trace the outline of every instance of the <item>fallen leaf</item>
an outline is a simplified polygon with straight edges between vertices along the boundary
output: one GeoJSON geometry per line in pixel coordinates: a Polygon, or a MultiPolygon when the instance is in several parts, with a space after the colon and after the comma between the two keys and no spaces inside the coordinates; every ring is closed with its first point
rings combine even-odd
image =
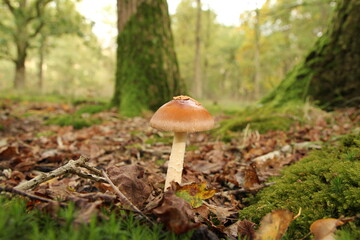
{"type": "Polygon", "coordinates": [[[255,223],[252,222],[245,219],[245,220],[239,222],[238,225],[238,236],[241,236],[239,237],[247,239],[251,240],[255,238],[255,223]]]}
{"type": "Polygon", "coordinates": [[[310,229],[311,232],[314,236],[314,240],[335,240],[334,232],[335,232],[337,227],[343,225],[344,223],[343,221],[339,219],[329,218],[327,219],[321,219],[317,220],[311,224],[310,229]]]}
{"type": "Polygon", "coordinates": [[[150,195],[152,190],[151,186],[147,183],[147,179],[145,175],[145,169],[137,165],[126,165],[119,167],[110,167],[107,171],[109,177],[113,182],[126,197],[135,205],[140,208],[141,208],[150,195]]]}
{"type": "Polygon", "coordinates": [[[207,226],[206,225],[202,225],[197,229],[196,229],[192,235],[191,240],[219,240],[218,236],[213,232],[209,230],[207,226]]]}
{"type": "Polygon", "coordinates": [[[268,214],[264,216],[262,220],[261,219],[260,227],[256,233],[256,235],[255,240],[277,240],[281,239],[281,238],[286,231],[290,223],[293,219],[293,213],[288,210],[284,209],[278,209],[280,210],[275,210],[268,214]]]}
{"type": "Polygon", "coordinates": [[[99,207],[103,202],[100,200],[98,200],[94,202],[89,202],[82,200],[84,199],[79,199],[79,200],[77,203],[75,200],[75,202],[77,209],[80,209],[80,211],[76,213],[76,217],[74,221],[75,224],[80,224],[89,223],[90,221],[93,216],[97,216],[99,212],[99,207]]]}
{"type": "Polygon", "coordinates": [[[0,148],[0,160],[9,160],[13,158],[15,156],[19,154],[18,149],[17,147],[13,146],[5,146],[0,148]]]}
{"type": "Polygon", "coordinates": [[[245,168],[244,173],[244,188],[246,189],[250,189],[256,186],[260,185],[260,181],[257,174],[255,163],[253,163],[251,164],[245,168]]]}
{"type": "Polygon", "coordinates": [[[240,239],[246,239],[250,240],[254,239],[255,235],[255,223],[251,222],[247,220],[240,220],[225,228],[224,231],[228,236],[236,238],[240,237],[240,239]]]}
{"type": "Polygon", "coordinates": [[[194,214],[189,203],[181,198],[176,196],[174,192],[169,191],[164,193],[164,196],[160,207],[153,209],[153,213],[166,225],[169,230],[177,234],[181,234],[186,232],[199,226],[199,224],[193,222],[193,216],[194,214]]]}
{"type": "Polygon", "coordinates": [[[195,184],[188,184],[183,186],[177,185],[176,190],[176,195],[186,200],[194,208],[200,207],[202,205],[203,201],[203,200],[211,198],[216,192],[216,190],[206,190],[206,182],[199,184],[193,183],[195,184]]]}
{"type": "Polygon", "coordinates": [[[230,208],[224,207],[219,206],[210,204],[206,204],[206,205],[211,212],[216,215],[217,219],[221,221],[221,222],[225,222],[231,215],[237,213],[238,211],[233,207],[230,208]]]}

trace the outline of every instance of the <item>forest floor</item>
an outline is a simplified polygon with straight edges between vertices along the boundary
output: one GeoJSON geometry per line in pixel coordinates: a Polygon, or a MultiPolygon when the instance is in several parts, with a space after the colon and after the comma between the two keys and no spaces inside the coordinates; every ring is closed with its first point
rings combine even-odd
{"type": "MultiPolygon", "coordinates": [[[[360,113],[355,109],[342,109],[331,113],[319,112],[312,119],[311,123],[297,122],[287,131],[269,131],[263,134],[249,128],[241,131],[231,133],[231,138],[225,141],[213,132],[189,133],[183,175],[183,183],[192,185],[179,186],[173,185],[172,190],[165,194],[163,192],[167,161],[171,150],[172,134],[167,132],[160,132],[148,126],[150,116],[130,118],[120,117],[115,111],[94,103],[73,104],[19,101],[10,99],[0,99],[0,187],[10,193],[19,183],[33,178],[41,173],[48,173],[62,167],[70,160],[77,160],[82,156],[86,158],[86,164],[80,164],[64,172],[61,176],[48,180],[33,188],[19,190],[18,195],[28,194],[28,208],[38,208],[50,213],[58,206],[74,201],[77,212],[74,221],[78,223],[88,223],[93,215],[106,219],[101,210],[102,207],[110,209],[122,208],[133,209],[128,203],[118,197],[113,187],[108,184],[101,170],[105,170],[110,178],[126,197],[149,218],[143,222],[153,222],[160,221],[175,233],[183,233],[193,229],[202,229],[200,234],[207,235],[207,239],[216,239],[216,235],[231,238],[238,237],[239,231],[238,212],[248,204],[245,199],[272,183],[266,182],[270,177],[279,175],[282,168],[296,162],[313,149],[320,149],[323,143],[337,140],[339,136],[359,131],[360,113]],[[198,227],[205,224],[206,228],[198,227]]],[[[242,235],[253,236],[253,223],[243,223],[247,226],[242,231],[242,235]]],[[[215,116],[217,123],[232,116],[219,114],[215,116]]]]}

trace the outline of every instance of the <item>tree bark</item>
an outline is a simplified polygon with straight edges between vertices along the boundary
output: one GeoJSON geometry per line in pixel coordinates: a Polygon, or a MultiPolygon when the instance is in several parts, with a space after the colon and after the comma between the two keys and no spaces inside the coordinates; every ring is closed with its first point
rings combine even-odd
{"type": "Polygon", "coordinates": [[[43,82],[44,72],[43,74],[44,66],[45,48],[46,44],[46,36],[45,36],[41,34],[40,39],[40,45],[38,51],[39,49],[39,54],[38,71],[38,89],[41,91],[43,88],[43,82]]]}
{"type": "Polygon", "coordinates": [[[194,65],[195,71],[194,69],[195,77],[194,75],[195,89],[195,94],[197,98],[202,98],[202,92],[203,88],[202,84],[202,80],[201,59],[201,10],[202,12],[201,5],[201,0],[197,0],[197,11],[196,18],[195,39],[195,54],[194,65]]]}
{"type": "Polygon", "coordinates": [[[17,48],[17,56],[14,62],[15,62],[15,69],[14,88],[17,89],[21,89],[25,87],[26,79],[26,69],[25,65],[27,54],[27,43],[21,41],[16,44],[17,48]]]}
{"type": "Polygon", "coordinates": [[[355,106],[360,106],[360,98],[359,94],[360,90],[360,37],[360,13],[360,1],[356,0],[341,0],[336,10],[332,24],[324,35],[318,39],[313,50],[312,49],[301,64],[297,65],[269,95],[262,99],[261,103],[269,103],[277,106],[289,101],[304,101],[309,98],[319,105],[326,109],[332,109],[336,107],[355,106]]]}
{"type": "Polygon", "coordinates": [[[14,21],[14,27],[9,27],[9,32],[15,44],[17,54],[12,61],[15,63],[15,67],[14,88],[18,89],[20,88],[24,88],[26,84],[26,67],[25,67],[28,48],[31,40],[37,36],[45,24],[42,18],[45,7],[49,4],[52,0],[21,1],[17,1],[3,0],[4,7],[6,7],[13,17],[14,21]]]}
{"type": "Polygon", "coordinates": [[[259,8],[256,8],[255,12],[256,16],[255,24],[254,28],[255,32],[255,43],[254,62],[255,67],[254,86],[254,96],[256,100],[257,100],[260,94],[260,88],[261,74],[260,55],[260,12],[259,8]]]}
{"type": "Polygon", "coordinates": [[[180,77],[176,55],[174,49],[173,39],[170,24],[170,19],[166,0],[118,0],[118,33],[117,64],[115,90],[113,97],[113,104],[119,107],[120,113],[127,116],[135,116],[146,110],[155,110],[174,96],[180,94],[185,89],[180,77]]]}

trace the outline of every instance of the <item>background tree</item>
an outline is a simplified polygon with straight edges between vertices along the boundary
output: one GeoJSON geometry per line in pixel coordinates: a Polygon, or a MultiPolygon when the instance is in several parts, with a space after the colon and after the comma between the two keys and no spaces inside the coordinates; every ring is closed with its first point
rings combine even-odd
{"type": "MultiPolygon", "coordinates": [[[[201,28],[198,33],[201,40],[200,65],[197,69],[201,70],[202,88],[202,98],[217,101],[221,98],[228,98],[238,96],[240,85],[239,63],[236,59],[236,53],[242,42],[242,36],[237,32],[235,27],[226,27],[216,22],[216,15],[211,9],[207,9],[204,5],[201,14],[201,28]]],[[[178,57],[181,74],[192,94],[196,95],[194,59],[196,58],[194,48],[196,45],[196,27],[198,8],[195,0],[183,0],[177,8],[176,13],[172,18],[176,52],[178,57]]]]}
{"type": "Polygon", "coordinates": [[[68,34],[73,34],[77,35],[81,37],[85,37],[90,39],[96,43],[97,41],[95,37],[91,32],[91,24],[86,23],[85,19],[76,9],[75,3],[70,0],[64,0],[56,2],[56,7],[49,7],[43,14],[42,18],[45,23],[33,45],[37,46],[38,52],[38,87],[40,91],[43,86],[43,77],[44,79],[43,69],[45,58],[45,56],[49,51],[51,47],[51,41],[49,38],[53,37],[58,38],[63,35],[68,34]]]}
{"type": "Polygon", "coordinates": [[[11,18],[3,19],[0,22],[0,27],[1,35],[7,35],[6,43],[10,44],[13,43],[15,47],[14,52],[16,54],[12,53],[9,46],[2,50],[1,55],[13,61],[15,65],[15,69],[14,88],[21,88],[25,86],[25,70],[26,72],[25,64],[31,39],[32,40],[39,34],[45,23],[42,17],[43,17],[45,9],[52,0],[34,0],[30,1],[24,0],[15,1],[7,0],[2,0],[0,1],[2,12],[3,12],[7,9],[11,18]]]}
{"type": "Polygon", "coordinates": [[[118,28],[119,32],[118,39],[116,80],[113,102],[119,108],[121,113],[128,116],[136,115],[147,109],[156,109],[173,96],[184,92],[184,86],[180,78],[177,60],[174,48],[167,3],[166,0],[118,0],[118,28]]]}
{"type": "Polygon", "coordinates": [[[240,34],[244,36],[244,40],[237,52],[237,57],[241,67],[240,71],[242,78],[242,85],[241,94],[246,98],[255,100],[253,92],[259,92],[259,98],[267,93],[277,85],[284,78],[288,71],[300,61],[302,56],[324,32],[329,20],[333,7],[334,1],[330,1],[309,0],[300,2],[295,0],[280,0],[272,1],[268,0],[261,8],[251,11],[244,12],[240,17],[241,24],[238,29],[240,34]],[[255,82],[260,85],[256,88],[255,82]],[[254,64],[253,59],[257,59],[254,64]],[[260,79],[259,81],[255,81],[255,79],[260,79]],[[261,38],[256,37],[261,35],[261,38]],[[261,66],[260,68],[255,66],[261,66]]]}
{"type": "Polygon", "coordinates": [[[303,101],[309,97],[324,107],[331,108],[339,106],[348,106],[355,105],[359,106],[360,102],[359,94],[360,90],[359,80],[360,76],[360,41],[359,37],[360,33],[360,16],[358,13],[360,10],[360,2],[357,0],[340,0],[332,24],[323,36],[319,38],[315,45],[314,49],[309,52],[302,63],[298,64],[272,92],[260,102],[278,105],[290,101],[299,100],[303,101]]]}
{"type": "Polygon", "coordinates": [[[201,51],[202,46],[201,31],[201,22],[202,24],[201,16],[202,8],[201,4],[201,0],[196,0],[197,7],[196,14],[196,18],[195,39],[195,49],[194,70],[195,74],[194,79],[195,85],[195,89],[194,93],[197,98],[202,98],[203,85],[202,82],[202,76],[201,51]]]}

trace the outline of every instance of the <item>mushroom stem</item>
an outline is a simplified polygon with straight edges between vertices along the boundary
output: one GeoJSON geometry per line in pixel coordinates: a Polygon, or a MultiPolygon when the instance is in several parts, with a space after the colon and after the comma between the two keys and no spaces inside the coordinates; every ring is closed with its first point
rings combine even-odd
{"type": "Polygon", "coordinates": [[[172,148],[168,165],[168,168],[166,178],[164,192],[169,187],[171,182],[174,181],[180,184],[181,183],[183,166],[185,150],[187,134],[186,132],[174,132],[174,136],[172,148]]]}

